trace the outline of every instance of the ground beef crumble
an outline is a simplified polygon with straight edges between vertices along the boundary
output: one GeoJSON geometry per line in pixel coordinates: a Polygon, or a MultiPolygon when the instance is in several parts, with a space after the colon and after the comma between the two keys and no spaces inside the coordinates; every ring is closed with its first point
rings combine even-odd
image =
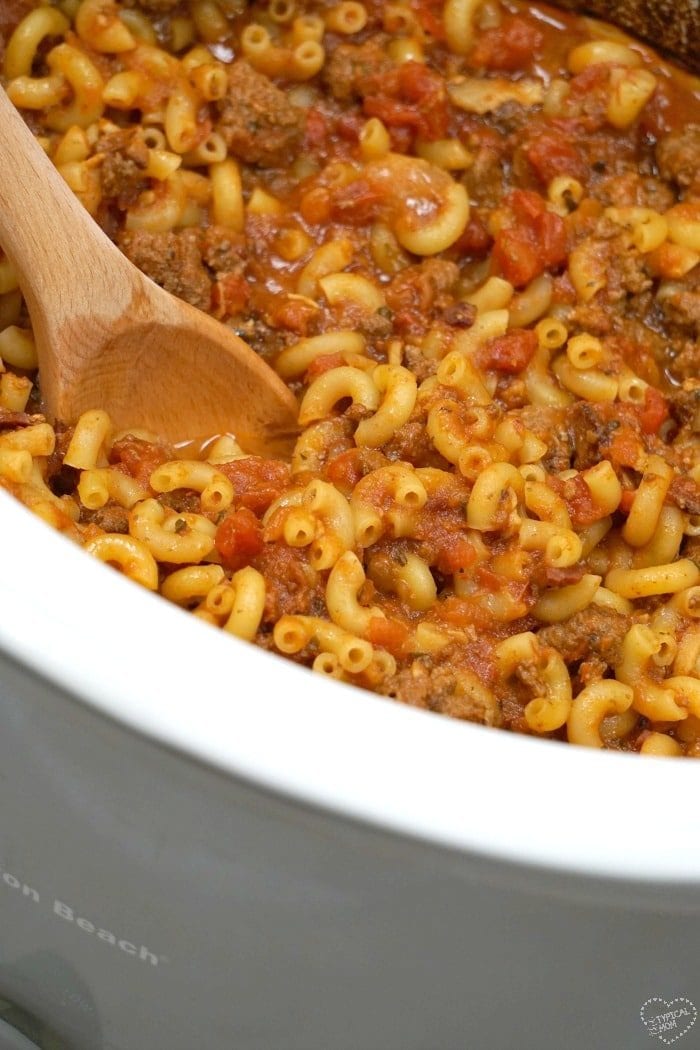
{"type": "Polygon", "coordinates": [[[592,653],[599,657],[609,668],[614,666],[620,661],[620,648],[625,635],[632,622],[630,617],[600,606],[592,606],[574,615],[564,623],[547,626],[539,631],[538,638],[541,645],[550,646],[559,652],[566,663],[576,663],[592,653]]]}
{"type": "Polygon", "coordinates": [[[306,117],[268,77],[256,71],[245,60],[238,60],[229,69],[227,95],[217,104],[218,114],[217,129],[223,137],[230,152],[245,162],[267,168],[289,164],[300,146],[306,117]]]}

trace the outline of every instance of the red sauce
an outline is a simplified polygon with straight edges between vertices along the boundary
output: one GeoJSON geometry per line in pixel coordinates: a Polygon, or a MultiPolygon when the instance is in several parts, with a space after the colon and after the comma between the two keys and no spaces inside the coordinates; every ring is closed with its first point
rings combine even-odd
{"type": "MultiPolygon", "coordinates": [[[[538,618],[541,597],[590,575],[605,577],[610,566],[638,561],[637,549],[626,549],[623,528],[649,454],[662,456],[675,473],[666,498],[688,520],[700,506],[700,488],[692,477],[697,458],[700,268],[673,238],[646,252],[632,240],[631,208],[666,213],[675,203],[700,200],[700,93],[696,82],[660,61],[648,47],[633,44],[642,68],[657,78],[654,93],[628,127],[613,126],[608,106],[622,66],[599,62],[571,75],[570,51],[592,37],[586,20],[542,5],[510,1],[485,5],[474,23],[474,45],[464,57],[448,50],[441,0],[407,0],[416,28],[386,30],[397,13],[379,0],[366,0],[367,27],[348,35],[332,29],[333,6],[299,2],[294,11],[326,19],[323,68],[305,80],[295,70],[295,24],[277,23],[252,4],[226,19],[221,41],[201,43],[225,71],[227,89],[221,99],[206,99],[180,65],[184,50],[153,74],[152,53],[139,47],[108,56],[85,46],[72,28],[67,37],[107,79],[120,70],[138,70],[145,82],[132,110],[107,106],[88,131],[86,181],[96,180],[91,205],[97,220],[134,263],[160,285],[227,324],[270,362],[300,339],[343,330],[362,336],[364,378],[379,364],[396,363],[414,373],[418,391],[414,408],[379,445],[358,443],[358,426],[376,411],[364,398],[340,396],[289,463],[252,456],[212,465],[233,484],[233,503],[222,511],[206,509],[198,491],[152,494],[148,482],[155,468],[172,458],[206,460],[213,438],[178,445],[126,436],[108,446],[110,468],[136,479],[169,515],[191,508],[216,528],[215,551],[227,579],[247,565],[263,576],[266,594],[255,641],[274,650],[275,624],[285,614],[330,619],[326,592],[332,564],[318,569],[324,549],[351,550],[367,574],[357,600],[379,610],[363,638],[395,658],[344,677],[412,704],[521,732],[532,732],[527,703],[540,694],[542,654],[559,654],[567,667],[574,696],[596,677],[616,677],[624,634],[634,622],[650,624],[663,596],[634,602],[629,616],[594,604],[554,625],[538,618]],[[480,320],[472,294],[498,275],[523,292],[540,276],[551,299],[536,316],[466,351],[482,385],[444,383],[439,365],[480,320]],[[215,131],[241,176],[242,216],[218,225],[209,166],[172,147],[163,110],[182,76],[196,96],[194,146],[215,131]],[[545,548],[521,549],[523,520],[537,517],[524,496],[529,470],[563,500],[576,533],[609,515],[612,526],[589,555],[560,566],[545,548]],[[601,340],[603,382],[614,384],[608,400],[585,400],[556,364],[541,387],[546,353],[535,325],[545,316],[601,340]],[[485,463],[506,461],[524,480],[506,472],[493,517],[477,529],[469,512],[475,480],[460,453],[467,445],[481,448],[485,463]],[[469,204],[469,213],[442,251],[417,255],[407,234],[440,216],[448,189],[469,204]],[[286,514],[307,508],[306,485],[318,478],[350,503],[311,514],[303,547],[284,542],[286,514]],[[533,631],[540,656],[499,678],[497,648],[506,637],[533,631]],[[372,298],[330,301],[317,279],[337,269],[372,282],[372,298]],[[585,479],[588,468],[608,459],[623,491],[618,508],[598,506],[585,479]],[[158,130],[179,164],[170,181],[149,177],[144,127],[158,130]],[[437,600],[426,609],[396,581],[409,556],[422,561],[423,585],[437,600]],[[142,216],[149,192],[161,204],[176,185],[186,203],[172,223],[142,216]],[[364,130],[370,117],[383,121],[392,153],[368,159],[364,130]],[[245,28],[259,20],[274,42],[266,63],[246,50],[245,28]],[[452,406],[454,431],[436,437],[431,410],[442,401],[452,406]],[[643,398],[624,400],[620,380],[632,370],[646,385],[643,398]],[[396,495],[401,472],[423,485],[412,506],[396,495]],[[513,97],[490,104],[475,99],[484,77],[496,95],[505,85],[513,97]],[[341,262],[313,263],[317,248],[342,244],[341,262]],[[369,505],[376,535],[351,536],[369,505]],[[551,184],[560,176],[580,183],[562,197],[551,184]],[[529,105],[517,99],[528,87],[544,97],[529,105]],[[599,286],[581,285],[588,265],[599,286]],[[265,511],[286,494],[268,520],[265,511]]],[[[47,487],[37,491],[0,476],[0,483],[26,502],[48,499],[57,526],[82,543],[129,529],[130,509],[113,497],[95,510],[81,504],[78,471],[63,464],[71,433],[57,425],[56,451],[35,462],[47,487]]],[[[300,398],[317,379],[356,359],[332,344],[290,383],[300,398]]],[[[20,432],[41,418],[37,389],[26,407],[0,404],[0,430],[20,432]]],[[[24,114],[55,160],[61,139],[41,110],[24,114]]],[[[169,40],[182,6],[158,0],[157,40],[169,40]]],[[[2,35],[30,8],[18,0],[0,0],[2,35]]],[[[636,749],[647,736],[639,716],[615,748],[636,749]]],[[[677,555],[698,562],[698,544],[686,526],[677,555]]],[[[317,635],[294,658],[311,666],[322,647],[317,635]]],[[[31,75],[45,76],[52,38],[38,51],[31,75]]],[[[700,734],[682,744],[688,754],[700,753],[700,734]]],[[[552,734],[566,738],[564,722],[552,734]]]]}

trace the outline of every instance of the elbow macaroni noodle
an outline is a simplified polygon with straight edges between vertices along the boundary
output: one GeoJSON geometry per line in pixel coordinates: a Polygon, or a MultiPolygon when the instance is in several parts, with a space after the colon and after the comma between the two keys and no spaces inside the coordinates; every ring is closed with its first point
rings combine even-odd
{"type": "Polygon", "coordinates": [[[697,305],[700,268],[700,96],[650,51],[568,20],[560,31],[536,19],[523,3],[264,0],[243,10],[219,0],[159,4],[158,16],[115,0],[70,0],[33,8],[13,26],[0,70],[6,90],[81,203],[147,274],[249,338],[299,397],[299,428],[290,464],[247,455],[244,435],[215,435],[175,447],[136,429],[118,432],[99,403],[75,421],[47,421],[36,379],[41,357],[12,265],[0,252],[0,485],[96,558],[215,629],[293,659],[320,674],[460,718],[589,747],[671,757],[700,755],[700,400],[697,305]]]}

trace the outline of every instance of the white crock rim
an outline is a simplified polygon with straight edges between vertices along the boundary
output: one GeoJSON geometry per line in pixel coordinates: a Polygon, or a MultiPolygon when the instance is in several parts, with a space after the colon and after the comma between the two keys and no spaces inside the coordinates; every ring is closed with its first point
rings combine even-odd
{"type": "Polygon", "coordinates": [[[700,766],[692,761],[658,759],[596,751],[523,737],[426,713],[327,679],[212,629],[119,576],[49,528],[8,495],[0,491],[0,549],[3,553],[0,592],[0,647],[20,662],[105,715],[204,763],[288,797],[415,838],[507,862],[598,878],[700,885],[700,849],[688,811],[698,791],[700,766]],[[172,670],[164,688],[164,667],[172,670]]]}

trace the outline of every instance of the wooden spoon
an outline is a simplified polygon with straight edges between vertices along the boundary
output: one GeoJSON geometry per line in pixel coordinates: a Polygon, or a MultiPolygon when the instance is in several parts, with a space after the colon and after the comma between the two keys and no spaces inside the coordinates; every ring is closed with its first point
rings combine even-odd
{"type": "Polygon", "coordinates": [[[551,0],[555,5],[580,13],[591,14],[610,22],[648,42],[656,49],[666,52],[671,59],[679,62],[695,73],[700,73],[700,8],[697,0],[551,0]]]}
{"type": "Polygon", "coordinates": [[[296,428],[297,402],[283,382],[255,352],[223,324],[164,291],[126,259],[74,196],[0,87],[0,243],[16,271],[32,321],[39,360],[42,397],[49,417],[71,423],[87,408],[105,408],[117,427],[142,426],[174,441],[231,431],[248,451],[277,455],[287,454],[296,428]]]}

